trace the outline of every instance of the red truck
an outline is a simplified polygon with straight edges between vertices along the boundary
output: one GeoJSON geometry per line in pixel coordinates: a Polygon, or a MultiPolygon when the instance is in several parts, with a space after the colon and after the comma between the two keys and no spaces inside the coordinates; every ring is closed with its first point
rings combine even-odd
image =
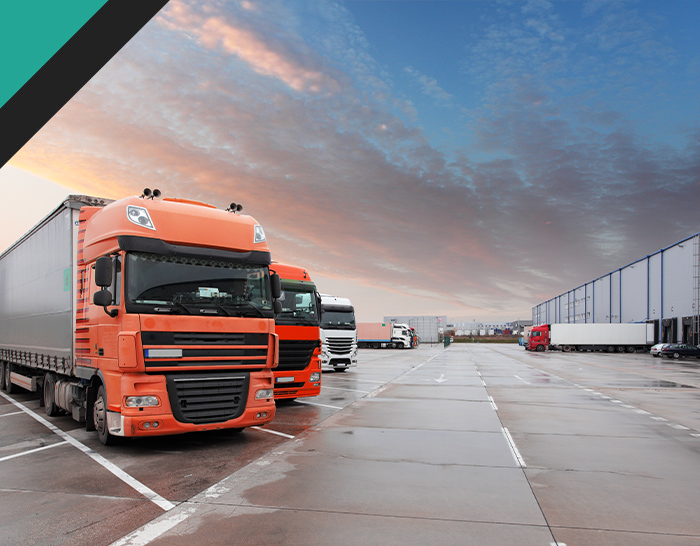
{"type": "Polygon", "coordinates": [[[279,362],[274,371],[274,396],[276,400],[292,401],[296,398],[317,396],[321,390],[320,339],[320,297],[317,293],[315,285],[306,270],[297,266],[275,263],[269,267],[280,277],[282,290],[280,298],[281,310],[275,317],[275,331],[279,338],[279,362]]]}
{"type": "Polygon", "coordinates": [[[160,192],[145,190],[142,196],[113,201],[85,196],[70,196],[0,257],[0,386],[10,394],[19,387],[41,392],[46,413],[51,416],[66,412],[98,434],[101,443],[111,444],[121,437],[148,436],[263,425],[275,415],[272,371],[278,360],[278,341],[273,320],[280,288],[278,276],[269,274],[271,259],[263,228],[250,216],[239,214],[240,206],[233,205],[225,211],[201,202],[174,198],[158,199],[160,192]]]}

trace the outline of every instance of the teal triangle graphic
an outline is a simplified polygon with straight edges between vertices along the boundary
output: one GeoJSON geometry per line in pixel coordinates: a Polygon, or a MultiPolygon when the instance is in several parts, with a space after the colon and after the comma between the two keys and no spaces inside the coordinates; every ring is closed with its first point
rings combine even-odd
{"type": "Polygon", "coordinates": [[[108,0],[71,0],[67,2],[52,0],[36,0],[34,1],[9,1],[0,3],[0,108],[96,13],[108,0]]]}

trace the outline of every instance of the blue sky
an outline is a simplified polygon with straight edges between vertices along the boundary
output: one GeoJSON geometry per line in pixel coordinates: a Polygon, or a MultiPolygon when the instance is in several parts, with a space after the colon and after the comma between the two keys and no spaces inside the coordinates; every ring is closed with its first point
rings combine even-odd
{"type": "MultiPolygon", "coordinates": [[[[529,317],[533,305],[700,231],[697,212],[700,186],[700,3],[693,1],[346,1],[172,1],[0,171],[0,190],[21,175],[56,190],[112,197],[138,194],[144,186],[160,188],[166,195],[200,199],[222,207],[235,200],[264,225],[275,258],[308,267],[322,291],[354,299],[360,321],[379,320],[389,314],[445,315],[459,320],[509,320],[529,317]]],[[[24,231],[13,221],[1,246],[7,246],[24,231]]]]}

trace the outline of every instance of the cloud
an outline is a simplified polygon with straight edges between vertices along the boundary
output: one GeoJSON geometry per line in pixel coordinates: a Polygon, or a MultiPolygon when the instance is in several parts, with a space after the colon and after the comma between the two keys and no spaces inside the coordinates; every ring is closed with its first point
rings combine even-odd
{"type": "MultiPolygon", "coordinates": [[[[220,2],[204,4],[177,0],[138,34],[11,162],[80,192],[113,197],[140,193],[143,187],[158,187],[167,195],[203,200],[224,207],[233,200],[264,225],[275,260],[300,263],[334,287],[343,281],[372,311],[363,320],[376,320],[391,312],[376,295],[383,293],[394,303],[397,290],[422,314],[504,319],[527,316],[532,305],[697,231],[696,207],[700,175],[700,131],[691,123],[682,137],[683,146],[662,146],[650,141],[612,97],[624,89],[616,88],[607,57],[596,57],[600,41],[591,38],[609,13],[608,8],[590,9],[589,34],[566,25],[549,2],[529,3],[523,16],[496,16],[471,44],[461,65],[463,80],[478,86],[477,103],[470,105],[469,142],[437,147],[416,120],[417,111],[371,54],[371,47],[342,4],[327,2],[220,2]]],[[[457,100],[431,78],[410,67],[405,70],[429,97],[446,104],[457,100]]]]}
{"type": "Polygon", "coordinates": [[[435,79],[421,73],[411,65],[403,69],[421,85],[423,94],[427,95],[435,99],[437,103],[446,106],[451,106],[454,98],[454,96],[450,94],[440,87],[435,79]]]}

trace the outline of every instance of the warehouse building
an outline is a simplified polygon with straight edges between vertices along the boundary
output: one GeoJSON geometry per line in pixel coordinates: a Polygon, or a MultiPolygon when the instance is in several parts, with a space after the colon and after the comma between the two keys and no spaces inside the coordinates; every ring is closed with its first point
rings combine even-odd
{"type": "Polygon", "coordinates": [[[627,323],[652,322],[655,326],[655,337],[657,342],[681,342],[700,345],[700,233],[641,259],[539,304],[532,308],[533,325],[560,323],[627,323]]]}

